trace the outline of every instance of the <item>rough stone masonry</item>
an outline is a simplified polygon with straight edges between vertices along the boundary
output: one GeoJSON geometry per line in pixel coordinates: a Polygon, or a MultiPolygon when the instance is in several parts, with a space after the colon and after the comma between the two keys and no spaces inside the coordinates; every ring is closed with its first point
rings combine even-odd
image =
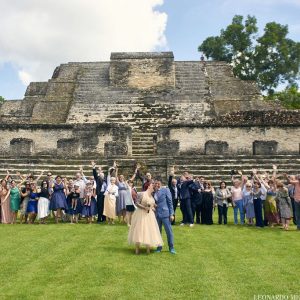
{"type": "Polygon", "coordinates": [[[255,83],[238,79],[233,74],[230,66],[224,62],[210,61],[174,61],[173,52],[141,53],[112,53],[110,62],[72,62],[61,65],[55,69],[52,78],[47,82],[32,82],[28,87],[23,100],[15,100],[5,101],[0,108],[0,150],[2,155],[29,155],[50,154],[54,156],[68,155],[76,157],[82,157],[93,154],[102,156],[141,157],[154,157],[186,155],[194,154],[209,155],[245,154],[249,155],[280,154],[299,154],[300,130],[300,111],[287,111],[271,106],[264,101],[255,83]]]}

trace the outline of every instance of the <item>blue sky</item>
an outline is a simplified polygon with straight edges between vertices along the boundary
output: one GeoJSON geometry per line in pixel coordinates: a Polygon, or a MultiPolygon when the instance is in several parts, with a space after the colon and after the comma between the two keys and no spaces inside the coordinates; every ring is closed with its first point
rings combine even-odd
{"type": "Polygon", "coordinates": [[[212,0],[208,1],[194,0],[164,0],[161,6],[162,0],[126,0],[127,6],[120,7],[120,0],[107,1],[89,0],[95,7],[99,6],[99,2],[103,2],[99,8],[99,15],[85,7],[84,17],[79,24],[76,18],[77,10],[82,12],[82,8],[87,2],[80,0],[74,0],[78,4],[73,6],[73,26],[68,27],[64,22],[65,16],[71,16],[68,5],[62,7],[58,0],[45,0],[39,7],[27,5],[12,5],[9,0],[1,0],[0,5],[0,10],[6,10],[8,15],[6,19],[0,19],[0,28],[7,28],[6,34],[0,35],[0,94],[7,99],[22,99],[28,82],[49,80],[56,65],[70,61],[107,60],[111,51],[145,51],[152,49],[159,51],[169,50],[174,52],[176,60],[199,60],[198,46],[206,37],[219,34],[220,30],[228,25],[235,14],[256,16],[261,32],[266,23],[272,21],[288,25],[290,32],[289,37],[300,42],[300,0],[212,0]],[[16,19],[21,16],[27,21],[15,28],[16,19]],[[58,15],[56,7],[51,10],[55,2],[59,7],[62,15],[58,15]],[[114,27],[116,17],[121,24],[114,27]],[[96,21],[98,25],[97,31],[91,31],[95,27],[96,21]],[[48,18],[52,22],[51,27],[47,25],[48,18]],[[102,39],[97,40],[98,33],[102,39]],[[136,11],[132,13],[134,6],[136,11]]]}

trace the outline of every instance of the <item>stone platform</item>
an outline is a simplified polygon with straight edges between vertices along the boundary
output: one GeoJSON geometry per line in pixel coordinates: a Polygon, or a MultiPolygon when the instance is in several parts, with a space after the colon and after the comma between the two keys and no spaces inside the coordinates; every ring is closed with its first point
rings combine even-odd
{"type": "MultiPolygon", "coordinates": [[[[235,169],[241,170],[248,176],[253,168],[272,173],[272,164],[278,165],[278,174],[281,179],[283,173],[294,174],[298,174],[300,169],[300,155],[259,155],[253,156],[239,155],[233,156],[199,155],[201,156],[181,157],[149,157],[146,159],[138,159],[117,157],[101,158],[94,156],[95,157],[73,159],[67,158],[53,158],[49,156],[29,157],[0,157],[0,178],[5,177],[7,169],[11,171],[12,176],[16,178],[16,171],[20,171],[23,175],[32,172],[38,176],[42,170],[50,171],[55,175],[61,175],[72,179],[82,165],[86,177],[92,175],[92,170],[90,160],[94,158],[98,165],[106,172],[109,165],[110,167],[115,159],[120,167],[120,174],[124,174],[126,177],[130,177],[134,171],[134,166],[138,161],[141,165],[141,171],[145,174],[146,171],[150,171],[154,177],[158,176],[162,178],[165,184],[167,183],[167,177],[171,166],[176,166],[177,174],[180,175],[183,171],[187,171],[196,176],[203,176],[208,180],[212,181],[213,185],[218,186],[220,180],[224,180],[229,184],[231,180],[230,170],[235,169]]],[[[136,184],[140,185],[139,180],[136,184]]]]}
{"type": "Polygon", "coordinates": [[[23,100],[5,101],[0,108],[0,155],[8,157],[14,156],[39,157],[50,155],[53,159],[65,157],[70,161],[90,156],[97,156],[104,160],[116,156],[125,161],[146,159],[153,160],[159,169],[158,162],[179,157],[186,159],[203,155],[205,160],[210,155],[225,155],[233,157],[242,155],[253,156],[299,155],[300,133],[300,111],[286,111],[275,105],[264,101],[255,83],[238,79],[233,75],[231,66],[224,62],[212,61],[175,61],[172,52],[143,53],[112,53],[110,62],[72,62],[60,65],[54,71],[52,78],[47,82],[33,82],[28,87],[23,100]]]}

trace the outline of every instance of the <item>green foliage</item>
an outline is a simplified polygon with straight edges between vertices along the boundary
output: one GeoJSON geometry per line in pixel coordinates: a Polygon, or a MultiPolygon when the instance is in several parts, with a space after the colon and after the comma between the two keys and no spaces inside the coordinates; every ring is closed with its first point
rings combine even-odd
{"type": "Polygon", "coordinates": [[[1,104],[5,101],[4,97],[0,96],[0,104],[1,104]]]}
{"type": "Polygon", "coordinates": [[[298,90],[297,86],[292,86],[287,88],[283,91],[271,94],[265,97],[266,100],[279,100],[285,108],[292,109],[300,109],[300,93],[298,90]]]}
{"type": "Polygon", "coordinates": [[[215,60],[222,60],[232,64],[234,74],[244,80],[256,80],[262,91],[274,92],[274,90],[279,84],[287,82],[290,85],[294,84],[299,78],[300,58],[300,43],[287,38],[288,32],[288,26],[272,22],[266,24],[263,35],[258,38],[257,31],[258,33],[257,21],[254,16],[249,16],[244,20],[243,16],[236,15],[226,29],[222,29],[219,36],[209,37],[198,47],[198,50],[203,52],[208,58],[215,60]]]}
{"type": "MultiPolygon", "coordinates": [[[[173,227],[177,254],[173,256],[168,253],[166,235],[163,233],[164,248],[162,253],[145,254],[145,250],[138,256],[134,255],[133,247],[127,244],[128,229],[126,225],[116,225],[82,224],[14,225],[0,224],[1,253],[0,258],[0,295],[0,299],[225,299],[253,299],[255,295],[299,295],[299,284],[298,277],[300,265],[299,255],[300,243],[299,234],[293,224],[288,233],[277,227],[260,229],[249,226],[233,226],[233,211],[229,207],[229,225],[197,225],[193,228],[177,226],[173,227]]],[[[176,219],[181,220],[179,208],[176,219]]],[[[217,211],[214,212],[214,221],[217,221],[217,211]]]]}

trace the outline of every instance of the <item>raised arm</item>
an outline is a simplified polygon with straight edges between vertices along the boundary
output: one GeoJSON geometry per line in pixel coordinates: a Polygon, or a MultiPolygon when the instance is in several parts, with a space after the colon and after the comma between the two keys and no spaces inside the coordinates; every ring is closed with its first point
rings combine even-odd
{"type": "Polygon", "coordinates": [[[274,163],[273,168],[273,173],[272,178],[274,182],[275,183],[277,175],[277,167],[274,163]]]}
{"type": "Polygon", "coordinates": [[[79,170],[82,177],[82,181],[83,180],[85,184],[89,181],[88,180],[84,174],[83,169],[83,168],[81,165],[79,170]]]}
{"type": "Polygon", "coordinates": [[[9,170],[6,170],[6,174],[5,179],[7,181],[10,175],[10,174],[9,170]]]}
{"type": "Polygon", "coordinates": [[[136,167],[135,171],[131,178],[130,177],[131,182],[132,180],[133,182],[136,177],[138,172],[138,167],[136,167]]]}
{"type": "Polygon", "coordinates": [[[294,185],[298,183],[296,182],[300,182],[298,180],[292,179],[291,180],[291,176],[286,174],[285,172],[284,175],[287,179],[288,179],[289,183],[294,185]]]}
{"type": "Polygon", "coordinates": [[[118,169],[119,168],[115,167],[115,174],[116,182],[117,186],[119,183],[118,173],[118,169]]]}
{"type": "Polygon", "coordinates": [[[91,161],[92,170],[94,179],[95,179],[96,182],[99,178],[96,168],[96,163],[93,161],[91,161]]]}
{"type": "Polygon", "coordinates": [[[271,188],[270,187],[267,183],[267,181],[266,183],[263,179],[259,178],[260,177],[255,174],[255,177],[261,184],[262,185],[267,189],[271,188]]]}
{"type": "Polygon", "coordinates": [[[39,175],[35,181],[37,184],[38,182],[43,175],[44,171],[43,169],[40,175],[39,175]]]}

